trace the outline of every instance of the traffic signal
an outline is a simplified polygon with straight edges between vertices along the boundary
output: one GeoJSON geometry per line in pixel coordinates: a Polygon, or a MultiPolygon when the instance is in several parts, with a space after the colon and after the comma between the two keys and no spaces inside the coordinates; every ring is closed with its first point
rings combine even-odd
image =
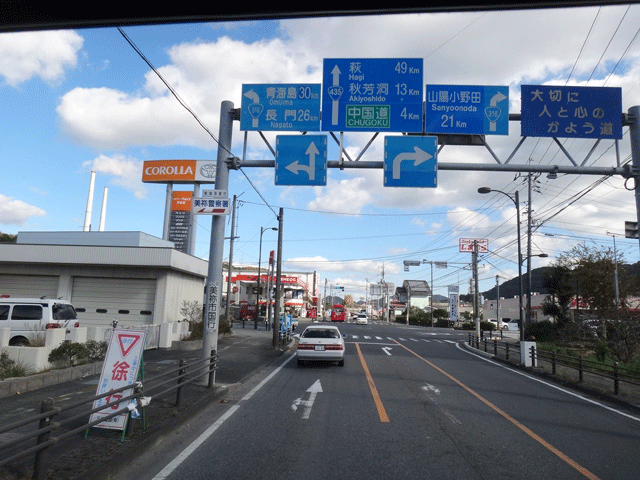
{"type": "Polygon", "coordinates": [[[626,221],[625,224],[625,238],[639,238],[638,226],[638,222],[630,222],[626,221]]]}

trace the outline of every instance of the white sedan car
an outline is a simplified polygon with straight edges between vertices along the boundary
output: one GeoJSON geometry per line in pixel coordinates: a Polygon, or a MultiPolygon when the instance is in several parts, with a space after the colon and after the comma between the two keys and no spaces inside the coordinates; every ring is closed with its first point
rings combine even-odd
{"type": "Polygon", "coordinates": [[[364,325],[368,324],[368,318],[366,314],[361,313],[357,316],[356,320],[356,324],[364,324],[364,325]]]}
{"type": "Polygon", "coordinates": [[[298,338],[297,353],[297,358],[298,366],[303,366],[306,361],[337,361],[340,366],[344,366],[344,356],[345,344],[343,336],[336,326],[312,325],[306,328],[298,338]]]}

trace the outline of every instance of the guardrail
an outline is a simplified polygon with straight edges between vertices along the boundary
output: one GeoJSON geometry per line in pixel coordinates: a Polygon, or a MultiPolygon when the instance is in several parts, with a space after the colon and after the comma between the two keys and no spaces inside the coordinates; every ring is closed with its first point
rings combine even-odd
{"type": "Polygon", "coordinates": [[[520,358],[520,342],[501,342],[496,338],[478,337],[474,334],[470,332],[469,335],[469,345],[477,349],[482,349],[488,353],[492,353],[497,356],[499,352],[504,352],[505,358],[506,360],[510,360],[511,355],[516,354],[516,359],[520,358]]]}
{"type": "Polygon", "coordinates": [[[30,440],[36,439],[36,444],[0,460],[0,468],[34,454],[33,480],[45,480],[47,468],[44,459],[46,449],[111,418],[124,414],[131,416],[134,410],[145,407],[153,399],[159,399],[175,391],[175,406],[180,407],[182,399],[182,390],[184,386],[202,379],[207,379],[207,388],[212,388],[214,373],[217,368],[218,354],[213,349],[209,357],[196,360],[188,363],[181,359],[178,367],[140,382],[62,406],[56,406],[52,398],[47,398],[42,401],[40,414],[21,420],[0,428],[0,435],[12,432],[18,438],[0,444],[0,452],[21,445],[30,440]],[[61,413],[87,405],[92,406],[95,401],[133,388],[133,393],[96,408],[89,409],[57,421],[61,413]],[[84,423],[81,427],[71,428],[76,423],[95,413],[115,408],[117,409],[95,421],[84,423]],[[14,433],[20,428],[38,421],[38,428],[27,434],[14,433]],[[132,399],[136,399],[136,408],[130,407],[132,399]],[[122,408],[116,408],[121,404],[128,405],[122,408]]]}
{"type": "MultiPolygon", "coordinates": [[[[548,352],[532,347],[528,354],[531,359],[533,367],[546,365],[552,375],[557,375],[558,366],[576,371],[578,383],[583,383],[585,373],[597,376],[610,381],[613,386],[614,395],[619,395],[621,382],[633,387],[640,387],[640,379],[629,370],[619,366],[619,362],[615,362],[611,367],[606,367],[594,360],[584,359],[581,355],[577,356],[565,355],[554,352],[548,352]]],[[[510,354],[517,351],[518,355],[514,357],[519,364],[520,356],[520,342],[504,342],[497,339],[478,338],[474,333],[469,333],[468,345],[499,357],[503,352],[506,360],[510,360],[510,354]]]]}

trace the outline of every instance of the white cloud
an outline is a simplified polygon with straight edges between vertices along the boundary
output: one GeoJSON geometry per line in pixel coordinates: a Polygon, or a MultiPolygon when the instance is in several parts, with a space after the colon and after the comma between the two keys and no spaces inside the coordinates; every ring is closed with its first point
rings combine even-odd
{"type": "Polygon", "coordinates": [[[0,75],[8,85],[15,87],[34,77],[38,77],[49,83],[60,81],[64,76],[65,69],[75,67],[77,63],[77,55],[83,44],[83,38],[75,32],[66,30],[58,31],[26,32],[14,32],[0,34],[0,75]]]}
{"type": "Polygon", "coordinates": [[[132,192],[138,198],[146,198],[148,192],[146,187],[142,182],[142,162],[120,155],[107,156],[105,155],[100,155],[92,161],[83,162],[83,167],[88,168],[98,173],[111,177],[111,184],[121,187],[132,192]]]}
{"type": "Polygon", "coordinates": [[[365,206],[371,202],[372,196],[365,187],[366,182],[365,179],[361,177],[354,178],[337,181],[329,179],[326,187],[316,187],[317,198],[309,203],[307,207],[311,210],[358,214],[365,206]]]}
{"type": "Polygon", "coordinates": [[[16,199],[0,194],[0,224],[9,225],[17,225],[22,226],[33,216],[45,216],[46,214],[45,210],[16,199]]]}

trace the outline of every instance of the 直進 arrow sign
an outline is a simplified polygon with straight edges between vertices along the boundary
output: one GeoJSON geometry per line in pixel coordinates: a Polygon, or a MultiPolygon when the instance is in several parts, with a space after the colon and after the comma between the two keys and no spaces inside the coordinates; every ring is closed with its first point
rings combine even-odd
{"type": "Polygon", "coordinates": [[[327,172],[327,135],[281,135],[276,137],[275,185],[326,186],[327,172]]]}
{"type": "Polygon", "coordinates": [[[315,181],[315,166],[316,156],[320,153],[314,142],[311,142],[305,153],[308,158],[309,165],[301,165],[297,160],[284,168],[290,171],[297,176],[301,170],[307,172],[310,181],[315,181]]]}

